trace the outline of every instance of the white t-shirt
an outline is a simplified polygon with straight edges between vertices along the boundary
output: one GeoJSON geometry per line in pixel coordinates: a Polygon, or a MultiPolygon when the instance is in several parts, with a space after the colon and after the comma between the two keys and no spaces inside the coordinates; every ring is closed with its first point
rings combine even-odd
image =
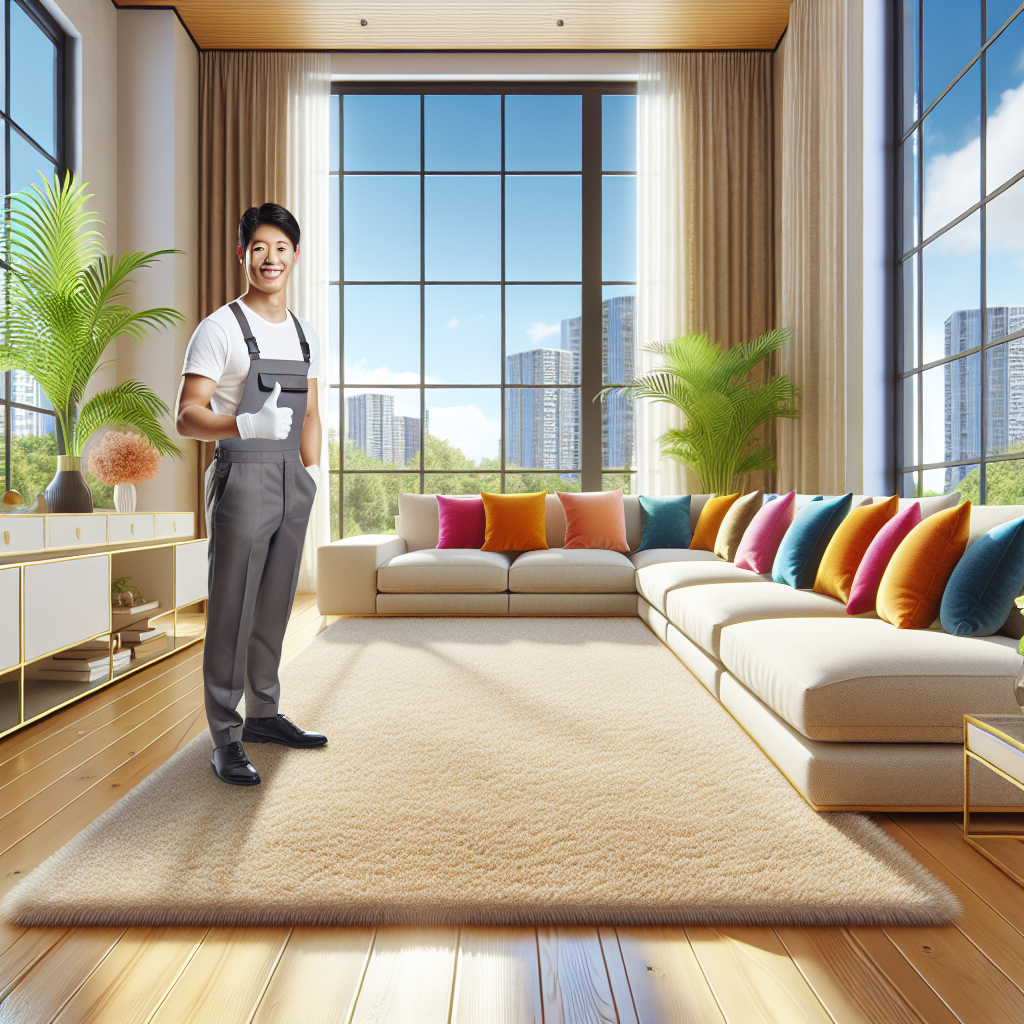
{"type": "MultiPolygon", "coordinates": [[[[235,416],[243,394],[251,362],[241,329],[229,305],[224,305],[200,322],[192,336],[186,351],[182,373],[191,373],[210,378],[219,384],[210,401],[210,410],[219,415],[235,416]]],[[[274,359],[302,360],[302,353],[295,326],[290,315],[281,324],[267,321],[249,308],[243,301],[237,299],[255,339],[262,358],[274,359]]],[[[299,318],[310,351],[309,378],[319,378],[320,345],[316,332],[310,324],[299,318]]]]}

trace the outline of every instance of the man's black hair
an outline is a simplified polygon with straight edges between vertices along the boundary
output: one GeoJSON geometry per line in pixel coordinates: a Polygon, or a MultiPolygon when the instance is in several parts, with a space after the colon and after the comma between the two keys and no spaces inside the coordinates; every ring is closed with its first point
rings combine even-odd
{"type": "Polygon", "coordinates": [[[247,250],[257,227],[263,224],[269,224],[275,226],[287,236],[295,248],[299,247],[300,237],[300,229],[297,220],[287,209],[275,203],[265,203],[259,207],[251,207],[244,212],[240,220],[238,231],[239,243],[243,252],[247,250]]]}

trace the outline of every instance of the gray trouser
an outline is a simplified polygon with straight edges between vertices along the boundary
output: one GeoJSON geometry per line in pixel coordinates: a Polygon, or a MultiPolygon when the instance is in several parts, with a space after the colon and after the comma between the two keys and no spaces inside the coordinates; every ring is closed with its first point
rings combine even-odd
{"type": "Polygon", "coordinates": [[[315,483],[302,464],[298,451],[222,451],[208,476],[207,509],[210,536],[208,619],[203,663],[207,718],[215,747],[241,739],[242,720],[236,708],[244,692],[246,717],[272,717],[277,714],[280,690],[279,669],[283,639],[292,606],[308,519],[316,491],[315,483]]]}

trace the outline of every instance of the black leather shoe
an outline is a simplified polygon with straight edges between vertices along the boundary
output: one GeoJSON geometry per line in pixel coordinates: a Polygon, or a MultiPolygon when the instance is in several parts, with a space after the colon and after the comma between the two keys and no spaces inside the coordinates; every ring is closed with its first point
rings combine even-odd
{"type": "Polygon", "coordinates": [[[219,747],[215,747],[212,753],[211,762],[214,771],[218,778],[227,783],[235,785],[250,786],[260,784],[261,780],[255,769],[249,762],[241,742],[236,741],[219,747]]]}
{"type": "Polygon", "coordinates": [[[273,717],[261,718],[245,718],[243,726],[242,739],[246,742],[272,742],[295,748],[306,748],[321,747],[327,743],[327,737],[321,734],[304,731],[282,714],[273,717]]]}

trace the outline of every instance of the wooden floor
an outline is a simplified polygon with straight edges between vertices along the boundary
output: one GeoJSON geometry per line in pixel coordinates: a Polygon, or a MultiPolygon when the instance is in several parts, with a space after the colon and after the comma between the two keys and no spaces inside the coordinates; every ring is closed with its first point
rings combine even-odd
{"type": "MultiPolygon", "coordinates": [[[[99,1022],[103,1024],[275,1024],[498,1022],[681,1022],[878,1024],[1024,1022],[1024,891],[964,843],[954,815],[893,815],[876,818],[889,834],[959,894],[965,914],[954,926],[915,928],[688,927],[684,928],[154,928],[0,929],[0,1023],[99,1022]]],[[[200,646],[174,656],[0,742],[0,892],[7,889],[204,729],[200,646]]],[[[309,595],[299,595],[289,628],[286,658],[306,644],[325,625],[309,595]]]]}

